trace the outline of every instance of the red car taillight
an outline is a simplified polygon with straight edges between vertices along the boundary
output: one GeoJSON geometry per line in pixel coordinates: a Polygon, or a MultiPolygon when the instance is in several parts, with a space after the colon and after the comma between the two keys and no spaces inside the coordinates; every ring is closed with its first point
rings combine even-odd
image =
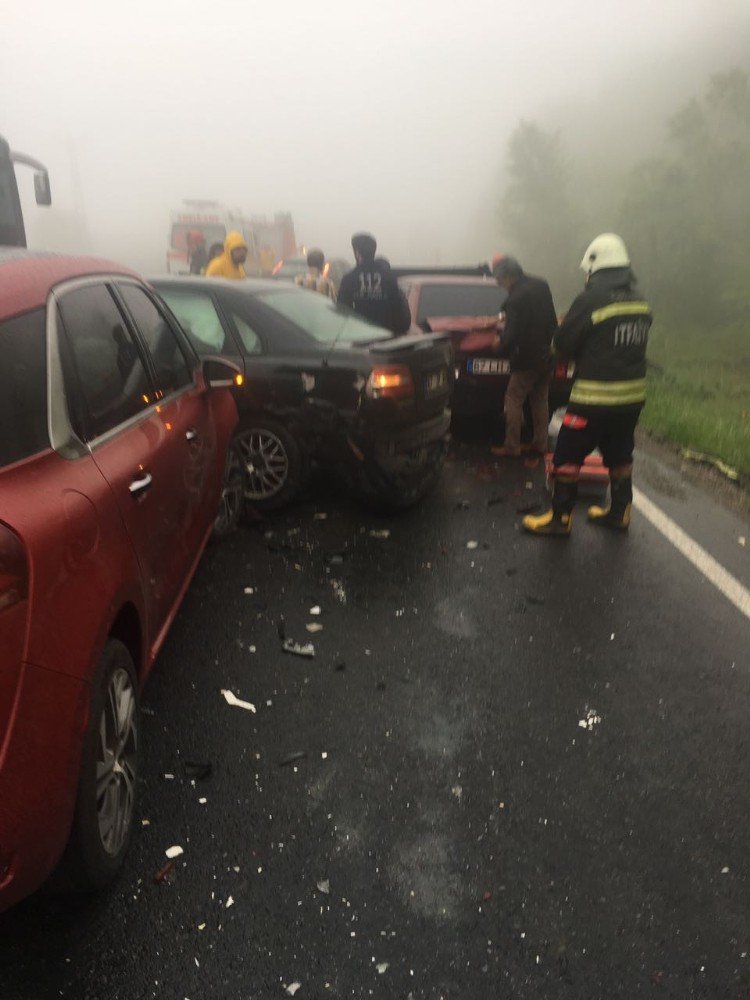
{"type": "Polygon", "coordinates": [[[25,550],[19,538],[10,530],[0,524],[0,613],[27,598],[28,594],[28,570],[25,550]]]}
{"type": "Polygon", "coordinates": [[[367,396],[374,399],[384,398],[395,399],[403,399],[413,397],[415,393],[415,389],[411,371],[407,365],[384,365],[375,367],[370,374],[366,387],[367,396]]]}

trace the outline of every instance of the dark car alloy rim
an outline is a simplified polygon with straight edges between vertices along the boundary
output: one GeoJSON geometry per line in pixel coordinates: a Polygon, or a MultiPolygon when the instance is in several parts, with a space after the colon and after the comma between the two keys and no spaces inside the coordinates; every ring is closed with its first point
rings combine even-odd
{"type": "Polygon", "coordinates": [[[248,499],[259,500],[270,498],[280,491],[286,482],[289,471],[289,459],[283,443],[273,432],[267,429],[253,429],[238,437],[238,442],[247,476],[245,494],[248,499]]]}
{"type": "Polygon", "coordinates": [[[216,529],[220,531],[235,523],[238,519],[243,499],[242,461],[236,449],[231,446],[227,455],[219,509],[216,520],[216,529]]]}
{"type": "Polygon", "coordinates": [[[136,698],[132,681],[126,669],[118,668],[110,679],[100,720],[96,767],[96,800],[101,842],[106,854],[116,856],[126,841],[133,813],[135,797],[137,735],[136,698]]]}

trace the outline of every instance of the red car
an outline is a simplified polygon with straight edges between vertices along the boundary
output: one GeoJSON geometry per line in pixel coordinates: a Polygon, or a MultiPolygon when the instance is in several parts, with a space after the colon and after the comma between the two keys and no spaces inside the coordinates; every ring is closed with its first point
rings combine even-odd
{"type": "MultiPolygon", "coordinates": [[[[453,413],[458,416],[493,414],[499,417],[503,411],[503,401],[510,374],[510,361],[497,354],[491,346],[502,322],[501,315],[507,293],[490,276],[487,268],[480,266],[476,268],[447,268],[443,271],[419,273],[406,268],[393,268],[409,302],[413,322],[424,332],[451,333],[455,358],[455,380],[451,405],[453,413]]],[[[567,404],[573,379],[574,367],[567,363],[561,363],[556,366],[550,392],[550,409],[554,410],[567,404]]]]}
{"type": "Polygon", "coordinates": [[[162,644],[216,520],[220,531],[229,530],[241,507],[242,485],[228,444],[238,417],[232,393],[211,386],[232,384],[233,368],[220,360],[200,362],[160,298],[133,273],[103,260],[45,255],[0,249],[0,911],[39,887],[66,851],[66,872],[74,885],[94,889],[113,878],[127,849],[136,795],[139,733],[139,691],[162,644]]]}

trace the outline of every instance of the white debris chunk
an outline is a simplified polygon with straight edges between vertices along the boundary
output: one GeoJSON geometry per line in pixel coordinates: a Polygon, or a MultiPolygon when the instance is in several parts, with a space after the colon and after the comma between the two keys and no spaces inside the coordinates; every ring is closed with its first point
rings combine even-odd
{"type": "Polygon", "coordinates": [[[376,965],[376,969],[378,974],[382,975],[386,972],[389,967],[389,962],[384,962],[376,965]]]}
{"type": "Polygon", "coordinates": [[[247,595],[253,595],[255,591],[253,587],[245,587],[243,592],[247,595]]]}
{"type": "Polygon", "coordinates": [[[369,533],[371,538],[380,539],[388,539],[390,536],[390,529],[385,528],[381,529],[371,529],[369,533]]]}
{"type": "Polygon", "coordinates": [[[728,874],[730,870],[728,866],[724,866],[721,870],[721,874],[728,874]]]}
{"type": "Polygon", "coordinates": [[[588,709],[586,717],[587,718],[579,720],[578,725],[579,727],[590,731],[602,721],[601,716],[593,709],[588,709]]]}
{"type": "Polygon", "coordinates": [[[462,798],[462,786],[458,785],[452,787],[451,792],[454,797],[460,802],[462,798]]]}
{"type": "Polygon", "coordinates": [[[285,987],[286,993],[291,996],[294,996],[299,989],[300,989],[302,984],[299,982],[295,982],[285,987]]]}
{"type": "Polygon", "coordinates": [[[167,780],[174,780],[175,776],[173,773],[165,773],[164,775],[164,779],[167,780]]]}
{"type": "Polygon", "coordinates": [[[225,689],[221,689],[221,693],[229,705],[247,710],[256,713],[256,708],[252,703],[239,699],[231,690],[225,689]]]}
{"type": "Polygon", "coordinates": [[[738,544],[743,547],[747,546],[746,545],[746,536],[739,536],[738,539],[738,544]]]}
{"type": "Polygon", "coordinates": [[[471,540],[466,543],[466,548],[469,550],[476,550],[480,544],[475,540],[471,540]]]}
{"type": "Polygon", "coordinates": [[[232,896],[230,895],[227,900],[225,906],[226,910],[227,909],[234,905],[234,900],[232,896]]]}
{"type": "Polygon", "coordinates": [[[330,894],[330,882],[327,878],[326,880],[317,881],[317,887],[320,892],[324,894],[330,894]]]}
{"type": "Polygon", "coordinates": [[[198,799],[199,804],[206,804],[207,800],[207,798],[206,797],[202,797],[198,799]]]}
{"type": "Polygon", "coordinates": [[[317,622],[313,622],[306,625],[306,630],[310,633],[314,634],[319,632],[323,630],[323,625],[317,622]]]}
{"type": "Polygon", "coordinates": [[[144,827],[146,827],[150,825],[150,820],[148,819],[142,819],[140,824],[144,827]]]}
{"type": "Polygon", "coordinates": [[[178,845],[174,845],[166,850],[165,853],[166,857],[171,860],[182,855],[184,851],[182,847],[178,845]]]}
{"type": "Polygon", "coordinates": [[[312,616],[319,616],[321,613],[321,607],[317,605],[309,609],[309,614],[312,616]]]}
{"type": "Polygon", "coordinates": [[[198,930],[202,932],[205,928],[206,927],[206,923],[204,922],[198,925],[198,930]]]}

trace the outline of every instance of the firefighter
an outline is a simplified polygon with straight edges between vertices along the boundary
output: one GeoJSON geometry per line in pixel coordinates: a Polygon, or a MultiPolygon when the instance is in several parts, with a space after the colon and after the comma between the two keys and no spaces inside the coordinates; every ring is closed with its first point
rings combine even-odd
{"type": "Polygon", "coordinates": [[[576,298],[553,338],[553,351],[563,359],[575,361],[576,376],[554,454],[552,477],[552,506],[545,514],[524,517],[523,528],[536,535],[570,535],[580,467],[588,454],[599,447],[610,476],[610,502],[608,507],[591,506],[587,517],[594,524],[624,532],[629,527],[631,515],[634,432],[645,401],[646,385],[646,348],[652,317],[650,307],[637,292],[625,242],[612,232],[598,235],[587,248],[580,266],[586,275],[585,290],[576,298]]]}
{"type": "Polygon", "coordinates": [[[205,275],[212,277],[226,278],[238,280],[246,277],[244,265],[247,258],[248,248],[247,242],[238,231],[230,231],[225,240],[223,253],[209,262],[205,275]]]}
{"type": "Polygon", "coordinates": [[[298,274],[295,278],[295,285],[324,295],[335,300],[335,294],[333,286],[326,273],[325,257],[323,251],[317,248],[309,251],[307,255],[308,271],[302,274],[298,274]]]}
{"type": "Polygon", "coordinates": [[[550,344],[557,322],[552,296],[548,283],[541,278],[526,275],[516,259],[508,255],[496,254],[492,262],[492,271],[497,283],[508,291],[508,296],[504,304],[505,322],[503,330],[495,339],[495,348],[509,353],[511,374],[504,398],[505,438],[503,447],[492,447],[491,452],[497,456],[515,458],[521,456],[521,431],[524,402],[529,399],[533,424],[532,463],[536,464],[546,452],[549,420],[549,391],[552,375],[550,344]]]}
{"type": "Polygon", "coordinates": [[[189,271],[191,275],[195,275],[203,273],[209,261],[208,254],[206,250],[205,239],[203,233],[199,230],[190,230],[187,235],[187,242],[189,271]]]}
{"type": "Polygon", "coordinates": [[[366,319],[397,334],[404,334],[412,324],[408,303],[387,261],[382,258],[375,258],[377,246],[375,238],[368,233],[357,233],[351,239],[357,266],[342,277],[338,295],[338,304],[352,309],[366,319]]]}

